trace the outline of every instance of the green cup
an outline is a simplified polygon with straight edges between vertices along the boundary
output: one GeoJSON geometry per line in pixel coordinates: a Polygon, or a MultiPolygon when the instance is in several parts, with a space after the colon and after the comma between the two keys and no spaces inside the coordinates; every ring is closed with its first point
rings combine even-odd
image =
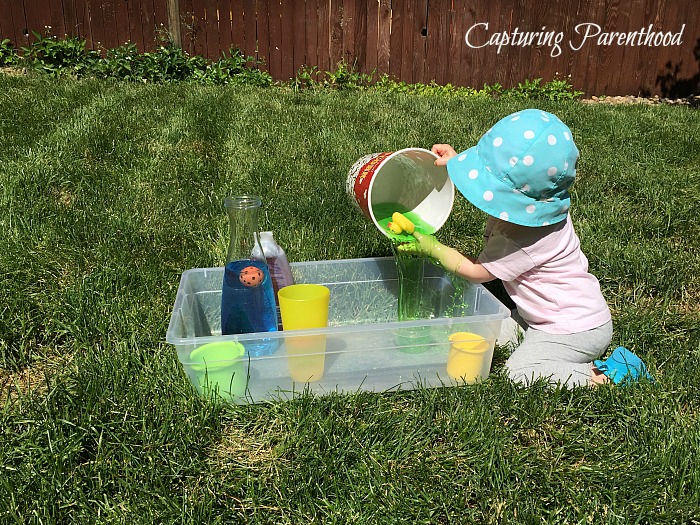
{"type": "Polygon", "coordinates": [[[197,348],[191,352],[189,366],[194,376],[194,384],[200,394],[207,396],[213,393],[228,401],[232,401],[245,395],[247,384],[247,375],[244,363],[241,359],[245,352],[243,345],[239,343],[230,341],[225,341],[206,344],[197,348]]]}
{"type": "Polygon", "coordinates": [[[430,347],[432,340],[430,329],[428,326],[417,326],[419,327],[400,328],[395,335],[395,342],[401,352],[412,354],[422,353],[427,351],[430,347]]]}

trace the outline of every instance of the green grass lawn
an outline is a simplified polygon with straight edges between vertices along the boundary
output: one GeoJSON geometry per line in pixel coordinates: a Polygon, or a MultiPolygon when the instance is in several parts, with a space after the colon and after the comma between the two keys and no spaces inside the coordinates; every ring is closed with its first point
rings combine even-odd
{"type": "MultiPolygon", "coordinates": [[[[572,128],[582,156],[573,193],[573,217],[585,251],[611,305],[615,324],[613,343],[625,345],[643,358],[658,381],[627,388],[568,389],[516,388],[498,372],[506,356],[497,354],[491,379],[477,386],[379,394],[302,396],[294,401],[244,406],[221,405],[196,397],[164,337],[181,272],[189,268],[223,265],[229,234],[222,198],[230,194],[258,193],[264,201],[260,228],[272,231],[293,262],[389,255],[389,244],[351,206],[343,190],[347,170],[362,154],[450,142],[459,150],[469,147],[500,117],[534,103],[502,100],[452,99],[390,94],[172,85],[161,86],[0,76],[0,518],[0,523],[698,523],[700,519],[700,255],[700,112],[685,107],[584,105],[577,102],[538,104],[560,116],[572,128]]],[[[479,250],[485,217],[460,197],[439,239],[472,254],[479,250]]]]}

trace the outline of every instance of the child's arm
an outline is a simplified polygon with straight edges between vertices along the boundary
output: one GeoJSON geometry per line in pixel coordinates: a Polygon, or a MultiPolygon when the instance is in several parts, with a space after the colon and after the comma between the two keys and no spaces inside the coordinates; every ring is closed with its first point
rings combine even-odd
{"type": "Polygon", "coordinates": [[[496,278],[477,261],[470,257],[465,256],[453,248],[443,245],[433,235],[423,235],[418,232],[414,232],[413,235],[417,242],[406,245],[402,245],[399,249],[406,251],[418,253],[426,255],[436,260],[448,271],[476,283],[481,283],[490,281],[496,278]]]}

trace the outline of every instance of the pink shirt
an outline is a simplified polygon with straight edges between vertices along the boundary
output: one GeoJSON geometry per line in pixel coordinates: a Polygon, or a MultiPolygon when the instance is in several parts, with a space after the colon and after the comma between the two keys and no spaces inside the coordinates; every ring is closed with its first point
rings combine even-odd
{"type": "Polygon", "coordinates": [[[526,227],[489,217],[485,230],[486,245],[477,259],[490,273],[502,280],[507,291],[517,306],[519,313],[529,326],[553,334],[571,334],[596,328],[610,321],[611,314],[601,292],[598,280],[588,272],[588,261],[580,248],[580,242],[574,229],[569,215],[565,220],[553,225],[540,227],[526,227]]]}

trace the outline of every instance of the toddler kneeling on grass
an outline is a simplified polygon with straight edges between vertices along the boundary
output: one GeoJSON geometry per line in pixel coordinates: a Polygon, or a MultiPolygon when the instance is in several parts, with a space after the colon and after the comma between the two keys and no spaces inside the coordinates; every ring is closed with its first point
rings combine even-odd
{"type": "Polygon", "coordinates": [[[526,384],[543,377],[553,382],[574,386],[633,379],[647,374],[643,363],[632,353],[620,346],[607,361],[597,361],[609,346],[612,336],[611,314],[596,277],[588,271],[588,260],[582,251],[569,214],[570,198],[568,190],[574,180],[579,153],[569,128],[554,114],[534,109],[527,109],[505,117],[497,123],[471,148],[459,154],[449,144],[435,144],[431,150],[438,155],[435,165],[446,165],[449,176],[459,191],[474,205],[489,215],[485,228],[485,246],[477,258],[468,257],[440,243],[432,236],[415,233],[415,241],[400,248],[430,256],[448,270],[473,282],[482,283],[500,279],[527,326],[523,340],[505,363],[509,376],[515,381],[526,384]]]}

